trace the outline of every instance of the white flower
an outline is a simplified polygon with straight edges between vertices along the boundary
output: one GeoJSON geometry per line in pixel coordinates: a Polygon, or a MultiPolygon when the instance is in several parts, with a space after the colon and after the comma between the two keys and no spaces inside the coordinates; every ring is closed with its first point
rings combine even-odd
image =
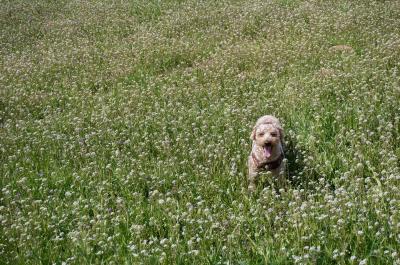
{"type": "Polygon", "coordinates": [[[360,261],[359,264],[360,265],[366,265],[367,263],[367,259],[364,259],[360,261]]]}

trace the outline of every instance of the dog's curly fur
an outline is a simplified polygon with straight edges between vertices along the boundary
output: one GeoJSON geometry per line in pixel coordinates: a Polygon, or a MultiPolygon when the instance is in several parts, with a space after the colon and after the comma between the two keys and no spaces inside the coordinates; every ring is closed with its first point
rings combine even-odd
{"type": "Polygon", "coordinates": [[[279,121],[276,117],[269,115],[259,117],[253,129],[250,137],[253,142],[252,145],[252,149],[248,159],[248,177],[249,185],[248,187],[249,191],[255,191],[260,171],[261,172],[266,171],[270,171],[273,178],[277,179],[279,183],[285,182],[285,162],[283,149],[284,141],[284,136],[282,127],[279,121]]]}

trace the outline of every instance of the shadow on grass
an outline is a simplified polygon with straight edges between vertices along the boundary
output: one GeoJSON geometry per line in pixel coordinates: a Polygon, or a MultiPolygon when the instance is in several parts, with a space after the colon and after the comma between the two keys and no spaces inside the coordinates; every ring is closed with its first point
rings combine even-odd
{"type": "Polygon", "coordinates": [[[291,139],[285,143],[285,157],[287,160],[287,177],[293,187],[300,188],[309,188],[310,182],[318,179],[318,175],[316,171],[312,169],[306,167],[304,160],[304,155],[307,151],[297,145],[295,139],[291,139]]]}

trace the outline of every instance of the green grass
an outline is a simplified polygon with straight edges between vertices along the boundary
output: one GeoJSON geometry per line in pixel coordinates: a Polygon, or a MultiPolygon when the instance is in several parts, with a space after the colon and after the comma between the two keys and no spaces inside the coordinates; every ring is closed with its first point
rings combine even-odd
{"type": "Polygon", "coordinates": [[[0,264],[400,264],[400,85],[400,6],[398,1],[135,1],[20,1],[0,2],[0,189],[0,264]],[[261,186],[253,196],[247,193],[246,164],[251,145],[250,131],[257,118],[266,114],[276,115],[284,125],[290,186],[279,193],[271,186],[261,186]],[[349,45],[352,50],[334,50],[336,45],[349,45]]]}

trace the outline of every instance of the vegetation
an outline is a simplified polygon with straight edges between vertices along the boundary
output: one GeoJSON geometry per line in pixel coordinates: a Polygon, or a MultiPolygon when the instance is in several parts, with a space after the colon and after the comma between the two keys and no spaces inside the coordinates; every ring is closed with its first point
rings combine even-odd
{"type": "Polygon", "coordinates": [[[88,1],[2,0],[0,6],[0,264],[400,264],[400,6],[400,1],[300,1],[296,0],[206,1],[138,1],[92,0],[88,1]],[[250,132],[257,118],[272,113],[282,121],[285,131],[290,187],[278,190],[272,185],[260,185],[254,196],[247,193],[246,164],[251,145],[250,132]]]}

